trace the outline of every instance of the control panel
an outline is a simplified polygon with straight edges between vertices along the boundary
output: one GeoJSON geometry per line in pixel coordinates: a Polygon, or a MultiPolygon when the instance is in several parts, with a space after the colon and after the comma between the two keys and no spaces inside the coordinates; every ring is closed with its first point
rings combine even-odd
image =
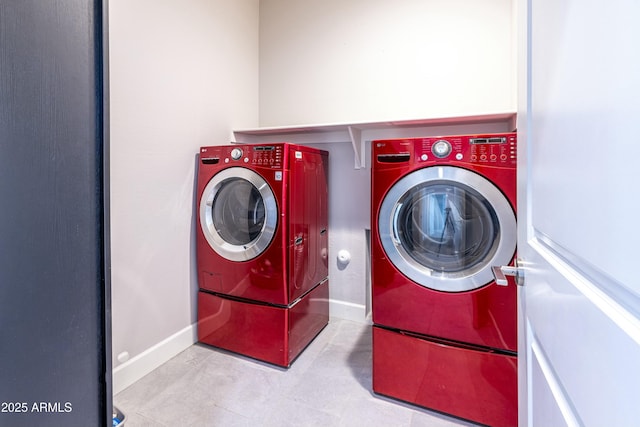
{"type": "Polygon", "coordinates": [[[516,133],[507,133],[503,134],[471,135],[426,138],[418,139],[419,143],[415,143],[416,159],[420,162],[449,160],[500,166],[515,166],[517,162],[517,140],[516,133]]]}
{"type": "Polygon", "coordinates": [[[283,163],[283,144],[276,144],[274,145],[241,145],[232,147],[226,146],[221,146],[203,147],[201,150],[201,161],[205,164],[236,164],[241,165],[243,164],[255,166],[263,166],[275,168],[281,168],[283,163]]]}
{"type": "Polygon", "coordinates": [[[283,145],[259,145],[249,147],[251,151],[250,161],[252,165],[275,167],[281,167],[283,160],[283,145]]]}

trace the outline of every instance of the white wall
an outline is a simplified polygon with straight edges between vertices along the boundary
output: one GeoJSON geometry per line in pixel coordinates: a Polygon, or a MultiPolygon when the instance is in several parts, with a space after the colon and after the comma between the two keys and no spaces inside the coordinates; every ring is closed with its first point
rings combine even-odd
{"type": "Polygon", "coordinates": [[[138,374],[193,342],[197,285],[195,273],[194,235],[194,181],[195,157],[201,145],[227,144],[232,138],[232,128],[258,125],[258,0],[111,0],[109,5],[111,158],[111,189],[113,348],[114,357],[127,351],[131,358],[125,365],[114,359],[114,388],[116,392],[128,384],[127,366],[136,366],[138,374]],[[148,356],[153,347],[156,356],[148,356]]]}
{"type": "MultiPolygon", "coordinates": [[[[260,126],[283,126],[324,123],[351,123],[447,117],[516,111],[514,10],[512,0],[324,0],[260,0],[260,126]]],[[[367,294],[368,279],[366,229],[370,228],[370,173],[368,152],[366,169],[354,170],[354,158],[350,144],[331,143],[317,146],[330,151],[330,289],[332,316],[364,321],[368,309],[367,294]],[[350,264],[343,266],[335,259],[340,249],[347,249],[353,255],[350,264]]],[[[430,134],[487,131],[484,127],[449,128],[432,129],[430,134]]]]}
{"type": "Polygon", "coordinates": [[[350,144],[335,143],[315,145],[330,152],[329,161],[329,268],[330,304],[331,316],[364,322],[367,314],[367,278],[368,272],[365,230],[369,228],[370,184],[370,169],[354,169],[354,154],[350,144]],[[351,260],[347,263],[338,262],[337,255],[340,250],[347,250],[351,255],[351,260]]]}
{"type": "Polygon", "coordinates": [[[315,123],[378,121],[477,114],[515,110],[515,84],[512,0],[322,0],[260,0],[260,126],[274,126],[315,123]]]}

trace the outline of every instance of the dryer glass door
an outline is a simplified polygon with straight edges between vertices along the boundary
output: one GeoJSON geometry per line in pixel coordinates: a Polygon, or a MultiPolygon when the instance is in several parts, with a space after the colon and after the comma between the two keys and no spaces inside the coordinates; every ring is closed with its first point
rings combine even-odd
{"type": "Polygon", "coordinates": [[[426,183],[408,190],[397,205],[395,224],[395,232],[404,251],[416,262],[444,274],[452,274],[471,269],[484,261],[496,248],[499,235],[499,225],[495,212],[484,198],[475,191],[463,184],[455,183],[440,183],[432,184],[426,183]]]}
{"type": "Polygon", "coordinates": [[[234,261],[245,261],[256,257],[266,249],[274,236],[277,223],[277,207],[272,190],[263,178],[255,172],[244,168],[234,167],[222,171],[214,176],[205,188],[200,203],[200,216],[203,232],[211,248],[225,258],[234,261]]]}
{"type": "Polygon", "coordinates": [[[380,238],[384,249],[392,263],[404,274],[419,284],[433,289],[450,292],[468,291],[485,285],[492,280],[491,265],[507,265],[514,255],[516,244],[516,225],[513,210],[504,195],[490,182],[478,174],[464,169],[452,167],[430,167],[413,172],[402,179],[390,189],[382,203],[379,218],[380,238]]]}

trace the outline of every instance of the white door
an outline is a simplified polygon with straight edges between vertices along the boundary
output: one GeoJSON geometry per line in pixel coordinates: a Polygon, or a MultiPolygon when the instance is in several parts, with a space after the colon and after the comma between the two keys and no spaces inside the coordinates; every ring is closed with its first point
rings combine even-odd
{"type": "Polygon", "coordinates": [[[640,24],[640,2],[633,0],[518,0],[519,60],[518,132],[519,152],[518,254],[522,261],[525,278],[519,297],[519,366],[520,426],[632,426],[640,424],[640,280],[638,276],[640,230],[640,24]]]}

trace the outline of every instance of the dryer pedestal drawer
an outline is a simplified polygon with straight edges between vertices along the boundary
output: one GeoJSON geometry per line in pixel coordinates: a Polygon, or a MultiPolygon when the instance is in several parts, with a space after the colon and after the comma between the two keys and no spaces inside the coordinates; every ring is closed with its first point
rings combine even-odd
{"type": "Polygon", "coordinates": [[[425,407],[440,412],[476,422],[497,427],[517,425],[517,357],[508,355],[466,347],[453,346],[431,341],[425,338],[393,331],[373,326],[373,389],[376,393],[425,407]]]}
{"type": "Polygon", "coordinates": [[[328,301],[328,280],[317,286],[291,307],[278,307],[245,300],[231,299],[201,291],[198,294],[198,340],[203,343],[287,368],[328,323],[329,316],[328,301]]]}

